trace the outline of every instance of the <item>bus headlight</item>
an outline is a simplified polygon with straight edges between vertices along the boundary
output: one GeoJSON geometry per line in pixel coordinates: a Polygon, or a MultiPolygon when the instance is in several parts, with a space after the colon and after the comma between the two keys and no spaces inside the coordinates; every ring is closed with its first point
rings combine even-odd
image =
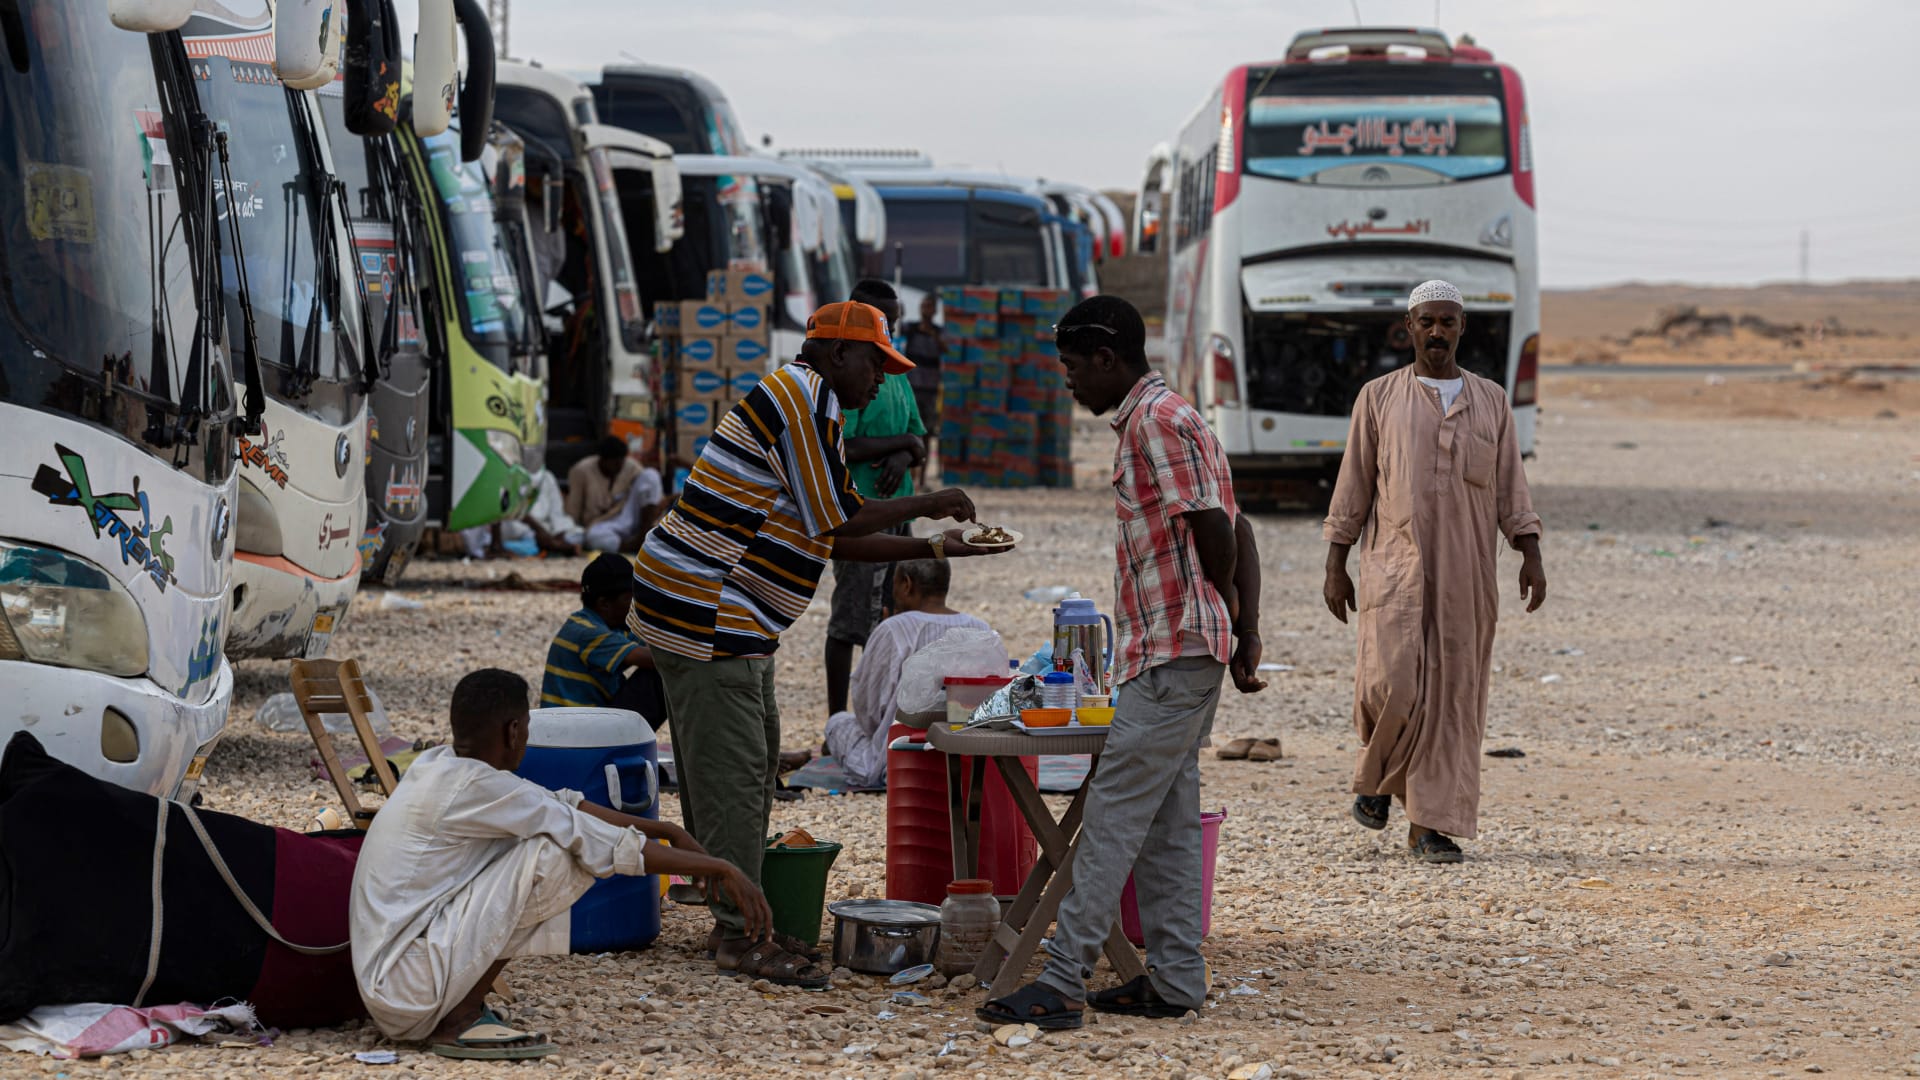
{"type": "Polygon", "coordinates": [[[238,484],[236,521],[234,525],[236,550],[264,556],[282,556],[284,549],[280,526],[274,506],[262,490],[243,476],[238,484]]]}
{"type": "Polygon", "coordinates": [[[506,464],[513,465],[520,462],[522,444],[520,439],[512,433],[498,429],[486,429],[485,438],[490,450],[506,464]]]}
{"type": "Polygon", "coordinates": [[[143,614],[128,589],[97,565],[56,550],[12,541],[0,541],[0,659],[24,660],[127,677],[142,675],[148,668],[147,630],[143,614]]]}

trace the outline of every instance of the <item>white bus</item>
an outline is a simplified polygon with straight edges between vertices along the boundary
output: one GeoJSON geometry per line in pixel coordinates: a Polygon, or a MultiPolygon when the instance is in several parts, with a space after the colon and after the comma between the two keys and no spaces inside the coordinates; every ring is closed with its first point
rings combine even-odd
{"type": "Polygon", "coordinates": [[[1466,293],[1467,329],[1458,353],[1461,366],[1509,387],[1523,453],[1532,453],[1536,412],[1539,298],[1533,165],[1524,92],[1519,74],[1467,40],[1451,45],[1438,29],[1346,28],[1302,32],[1281,60],[1237,66],[1212,91],[1171,144],[1155,149],[1137,202],[1136,243],[1169,259],[1165,370],[1171,384],[1209,417],[1244,487],[1287,489],[1304,480],[1330,483],[1344,446],[1351,406],[1364,382],[1413,361],[1413,345],[1404,328],[1405,296],[1422,279],[1447,278],[1466,293]]]}

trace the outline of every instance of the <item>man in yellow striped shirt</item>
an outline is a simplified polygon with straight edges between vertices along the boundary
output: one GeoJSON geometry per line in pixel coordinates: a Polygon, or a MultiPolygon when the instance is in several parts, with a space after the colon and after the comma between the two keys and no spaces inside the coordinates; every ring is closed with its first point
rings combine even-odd
{"type": "MultiPolygon", "coordinates": [[[[881,311],[849,300],[815,312],[799,359],[765,379],[722,420],[684,485],[679,501],[648,535],[634,563],[634,603],[628,626],[650,646],[668,696],[672,740],[687,827],[710,853],[737,864],[757,884],[768,830],[781,739],[772,660],[782,632],[807,609],[829,558],[876,562],[986,554],[963,543],[960,530],[923,538],[879,534],[912,518],[974,520],[973,502],[956,488],[897,499],[862,499],[851,480],[842,442],[842,410],[863,407],[875,397],[886,374],[909,371],[913,365],[891,347],[881,311]]],[[[825,986],[829,972],[791,939],[749,941],[740,912],[722,897],[715,897],[718,967],[787,985],[825,986]]]]}

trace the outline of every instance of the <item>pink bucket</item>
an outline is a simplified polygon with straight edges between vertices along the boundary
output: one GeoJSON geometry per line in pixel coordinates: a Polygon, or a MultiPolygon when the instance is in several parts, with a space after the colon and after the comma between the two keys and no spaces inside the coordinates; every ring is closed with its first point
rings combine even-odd
{"type": "MultiPolygon", "coordinates": [[[[1202,937],[1210,935],[1215,872],[1220,830],[1227,813],[1223,810],[1215,812],[1203,812],[1201,819],[1203,838],[1203,858],[1201,884],[1202,900],[1202,937]]],[[[1127,939],[1137,946],[1144,946],[1144,939],[1133,880],[1130,874],[1123,891],[1120,908],[1122,930],[1127,939]]]]}

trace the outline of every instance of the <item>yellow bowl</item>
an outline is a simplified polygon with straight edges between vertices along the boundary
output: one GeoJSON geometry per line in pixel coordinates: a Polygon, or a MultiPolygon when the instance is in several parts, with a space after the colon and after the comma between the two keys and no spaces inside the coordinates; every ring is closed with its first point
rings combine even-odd
{"type": "Polygon", "coordinates": [[[1082,707],[1076,712],[1080,724],[1091,726],[1107,726],[1111,724],[1116,709],[1110,707],[1082,707]]]}

